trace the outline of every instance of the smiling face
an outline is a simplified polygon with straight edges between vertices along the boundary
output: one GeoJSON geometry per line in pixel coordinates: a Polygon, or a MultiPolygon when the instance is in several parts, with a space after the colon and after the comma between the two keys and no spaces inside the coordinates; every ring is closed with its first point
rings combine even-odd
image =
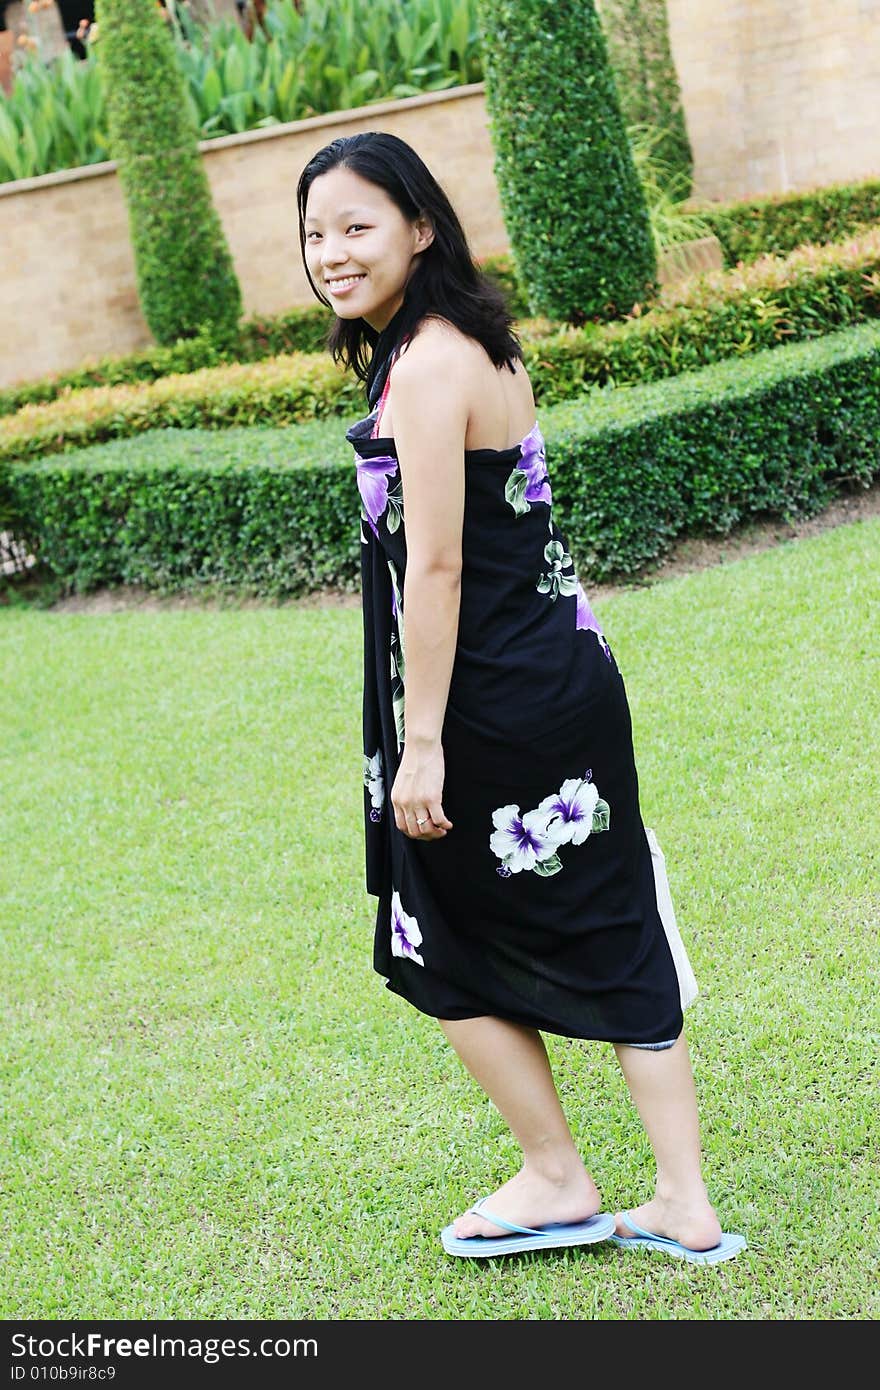
{"type": "Polygon", "coordinates": [[[384,189],[343,166],[337,166],[314,179],[308,191],[304,220],[306,265],[316,285],[330,301],[338,317],[346,319],[362,318],[373,328],[381,332],[403,302],[405,286],[416,267],[416,257],[433,241],[433,231],[427,218],[421,217],[410,223],[384,189]]]}

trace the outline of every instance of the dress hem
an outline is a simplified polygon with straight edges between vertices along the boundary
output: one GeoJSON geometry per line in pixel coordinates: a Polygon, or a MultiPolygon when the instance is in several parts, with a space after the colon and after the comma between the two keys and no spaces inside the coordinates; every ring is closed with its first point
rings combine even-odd
{"type": "Polygon", "coordinates": [[[512,1011],[500,1011],[496,1009],[484,1012],[435,1013],[424,1007],[404,992],[380,971],[377,971],[389,992],[393,993],[424,1015],[441,1021],[462,1021],[482,1017],[491,1017],[533,1028],[537,1031],[575,1040],[593,1041],[624,1045],[639,1045],[658,1042],[667,1043],[671,1036],[678,1038],[684,1030],[684,1020],[682,1014],[677,1028],[663,1030],[662,1038],[635,1039],[631,1037],[606,1037],[593,1033],[579,1033],[546,1023],[539,1023],[523,1015],[518,1015],[512,1011]]]}

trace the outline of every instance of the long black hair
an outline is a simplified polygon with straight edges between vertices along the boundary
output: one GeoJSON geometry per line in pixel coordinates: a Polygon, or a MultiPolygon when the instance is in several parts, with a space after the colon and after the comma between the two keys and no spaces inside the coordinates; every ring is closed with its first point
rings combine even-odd
{"type": "Polygon", "coordinates": [[[406,285],[403,302],[380,333],[362,318],[348,320],[335,316],[325,343],[335,362],[352,367],[360,380],[365,381],[368,400],[372,405],[382,387],[385,368],[395,347],[430,313],[442,316],[482,345],[497,368],[506,365],[515,373],[512,359],[523,359],[522,346],[511,326],[514,321],[504,291],[481,270],[470,251],[463,228],[445,193],[415,150],[400,138],[388,132],[369,131],[338,138],[318,151],[302,171],[297,188],[300,247],[307,278],[318,300],[332,307],[311,278],[306,261],[305,213],[309,190],[314,179],[340,165],[383,189],[410,222],[426,215],[435,231],[432,242],[417,255],[415,268],[406,285]]]}

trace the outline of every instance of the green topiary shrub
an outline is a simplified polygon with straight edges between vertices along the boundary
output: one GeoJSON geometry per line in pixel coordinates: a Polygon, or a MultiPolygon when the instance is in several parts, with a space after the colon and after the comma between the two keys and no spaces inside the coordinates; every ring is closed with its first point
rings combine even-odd
{"type": "Polygon", "coordinates": [[[688,197],[692,188],[693,158],[685,122],[679,83],[671,51],[666,0],[601,0],[598,6],[626,126],[650,126],[660,133],[656,148],[656,157],[667,165],[684,191],[681,196],[688,197]]]}
{"type": "Polygon", "coordinates": [[[140,299],[146,322],[161,345],[192,336],[206,328],[218,344],[233,340],[242,308],[241,293],[225,238],[212,199],[170,34],[153,0],[97,0],[97,17],[100,28],[99,60],[107,101],[111,150],[127,202],[140,299]]]}
{"type": "Polygon", "coordinates": [[[592,0],[479,0],[478,13],[482,37],[487,109],[495,153],[494,169],[516,271],[528,294],[530,312],[574,324],[618,317],[652,296],[656,285],[656,258],[645,200],[632,160],[603,34],[592,0]]]}

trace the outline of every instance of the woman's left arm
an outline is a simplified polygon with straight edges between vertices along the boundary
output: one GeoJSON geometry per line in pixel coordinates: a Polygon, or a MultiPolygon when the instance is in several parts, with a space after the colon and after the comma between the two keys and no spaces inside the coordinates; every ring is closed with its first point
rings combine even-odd
{"type": "Polygon", "coordinates": [[[467,385],[460,346],[440,331],[409,347],[395,365],[393,380],[393,421],[402,485],[407,557],[402,600],[405,654],[405,737],[401,763],[391,796],[398,828],[422,839],[438,838],[451,824],[442,809],[443,761],[441,737],[456,647],[460,605],[464,495],[464,443],[468,418],[467,385]],[[438,829],[417,826],[427,809],[438,829]]]}

